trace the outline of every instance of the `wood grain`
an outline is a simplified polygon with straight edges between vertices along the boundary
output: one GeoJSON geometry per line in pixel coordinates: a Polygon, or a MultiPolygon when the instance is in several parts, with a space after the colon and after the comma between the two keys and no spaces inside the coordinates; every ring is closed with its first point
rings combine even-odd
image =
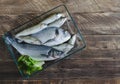
{"type": "MultiPolygon", "coordinates": [[[[90,78],[88,77],[96,78],[105,78],[118,77],[120,76],[119,71],[120,67],[119,63],[120,65],[120,60],[114,59],[104,60],[106,59],[86,59],[80,58],[82,59],[67,59],[63,61],[59,62],[59,63],[49,67],[49,68],[42,72],[37,75],[34,76],[33,79],[35,78],[36,79],[47,79],[45,78],[54,79],[60,79],[69,78],[67,79],[72,78],[90,78]]],[[[19,74],[17,69],[14,63],[12,62],[14,61],[6,61],[8,62],[1,61],[0,64],[1,66],[5,66],[0,68],[1,70],[0,72],[1,76],[0,74],[0,79],[17,79],[21,78],[20,74],[19,74]]]]}
{"type": "MultiPolygon", "coordinates": [[[[106,58],[110,58],[110,57],[111,56],[111,58],[116,58],[118,59],[119,57],[119,53],[118,55],[120,48],[120,35],[86,35],[84,36],[86,41],[87,46],[85,50],[86,51],[83,51],[75,54],[77,55],[75,57],[73,56],[69,58],[73,59],[71,58],[76,59],[74,58],[78,59],[82,57],[82,56],[83,55],[83,59],[84,57],[88,58],[92,58],[96,56],[96,58],[98,57],[99,59],[99,56],[106,59],[106,58]],[[94,54],[97,53],[97,56],[94,54]],[[81,57],[79,54],[82,54],[81,57]],[[107,55],[111,55],[109,56],[107,55]],[[86,52],[88,53],[85,53],[86,52]]],[[[1,50],[5,50],[4,52],[0,51],[1,57],[2,55],[1,60],[2,60],[6,61],[11,59],[9,54],[8,53],[7,47],[6,47],[4,42],[1,38],[0,42],[1,44],[0,48],[1,50]],[[2,46],[3,45],[5,46],[2,46]]]]}
{"type": "Polygon", "coordinates": [[[0,0],[0,67],[0,84],[34,84],[32,83],[39,84],[91,84],[119,84],[120,82],[120,54],[119,56],[120,50],[120,1],[118,0],[30,0],[32,1],[26,0],[0,0]],[[85,50],[81,52],[79,52],[64,60],[48,68],[44,71],[43,72],[36,75],[28,80],[23,80],[20,75],[12,59],[9,54],[5,45],[1,37],[4,33],[16,27],[21,25],[44,12],[60,4],[65,4],[68,8],[72,14],[86,41],[87,45],[87,46],[85,50]],[[86,78],[88,79],[83,79],[86,78]]]}
{"type": "Polygon", "coordinates": [[[78,13],[74,14],[74,16],[73,16],[76,20],[77,24],[78,22],[79,27],[81,30],[83,34],[88,34],[92,35],[90,34],[94,35],[92,34],[97,35],[95,34],[99,35],[97,34],[102,35],[115,35],[120,34],[120,24],[119,26],[120,22],[120,17],[119,19],[120,13],[115,13],[107,12],[105,13],[86,13],[88,14],[78,13]]]}
{"type": "Polygon", "coordinates": [[[46,11],[52,7],[54,7],[58,5],[63,4],[67,5],[68,7],[71,11],[72,12],[98,12],[119,11],[120,7],[119,6],[119,0],[89,0],[83,1],[85,0],[73,0],[75,1],[69,0],[30,0],[32,1],[26,0],[17,1],[15,0],[1,0],[0,3],[0,14],[18,14],[29,13],[33,13],[37,12],[35,13],[46,11]]]}
{"type": "MultiPolygon", "coordinates": [[[[77,53],[69,58],[53,66],[52,66],[33,78],[39,79],[44,79],[48,78],[55,79],[55,78],[60,79],[69,78],[67,79],[73,78],[77,78],[102,77],[106,78],[107,77],[119,77],[120,75],[119,76],[120,65],[119,67],[120,59],[119,53],[120,45],[120,39],[119,41],[120,36],[118,30],[119,32],[119,18],[117,18],[119,15],[119,13],[111,13],[107,12],[109,13],[89,13],[85,14],[81,13],[76,13],[72,14],[81,30],[85,38],[87,44],[87,48],[82,52],[77,53]],[[112,28],[114,29],[116,28],[116,24],[118,24],[118,29],[116,30],[112,30],[112,28]],[[102,30],[105,29],[106,31],[102,30]],[[116,32],[117,34],[113,33],[116,32]]],[[[1,67],[0,75],[0,79],[6,79],[4,78],[11,79],[17,79],[21,78],[19,73],[9,54],[2,39],[0,39],[0,48],[1,50],[5,50],[4,52],[0,51],[0,53],[2,56],[0,59],[1,60],[0,65],[4,65],[6,67],[1,67]]],[[[34,17],[40,15],[38,14],[24,14],[22,15],[13,15],[1,16],[2,18],[0,22],[4,24],[1,25],[6,25],[7,23],[10,27],[5,26],[6,30],[2,31],[1,29],[1,34],[11,29],[28,21],[34,17]]]]}
{"type": "Polygon", "coordinates": [[[71,11],[72,12],[104,12],[113,11],[117,12],[115,11],[119,12],[120,6],[119,8],[120,4],[119,6],[120,1],[118,0],[105,0],[107,1],[101,0],[76,0],[72,1],[74,0],[30,0],[32,1],[26,0],[22,0],[18,1],[14,0],[1,0],[0,3],[0,14],[17,14],[30,13],[34,13],[32,12],[36,13],[48,10],[49,9],[58,5],[63,4],[67,5],[68,7],[71,11]]]}
{"type": "Polygon", "coordinates": [[[38,12],[36,13],[40,12],[45,11],[60,4],[66,4],[69,8],[71,11],[71,12],[82,11],[80,12],[85,12],[89,11],[87,12],[92,12],[99,11],[99,9],[94,1],[95,0],[86,0],[88,1],[80,0],[73,0],[75,1],[69,0],[30,0],[32,1],[26,0],[18,1],[14,0],[8,1],[10,0],[3,0],[1,1],[0,2],[0,14],[16,14],[27,13],[38,12]],[[88,5],[86,6],[83,5],[88,5]],[[81,9],[78,8],[80,7],[81,9]]]}
{"type": "MultiPolygon", "coordinates": [[[[117,13],[107,12],[105,13],[73,13],[72,15],[74,18],[79,27],[83,34],[94,35],[96,34],[99,35],[97,34],[102,35],[113,35],[113,34],[115,35],[120,34],[120,13],[117,13]]],[[[0,18],[0,25],[1,23],[0,27],[1,31],[0,30],[0,35],[2,35],[6,32],[16,27],[21,25],[26,22],[34,18],[35,17],[40,15],[40,13],[32,13],[30,14],[11,15],[1,15],[0,18]]]]}
{"type": "Polygon", "coordinates": [[[38,84],[50,84],[48,83],[53,84],[118,84],[120,80],[116,78],[112,78],[114,79],[62,79],[64,80],[59,79],[55,79],[49,80],[50,79],[40,80],[26,80],[20,81],[22,80],[15,80],[17,81],[13,80],[3,80],[5,81],[1,80],[0,82],[1,84],[5,84],[9,83],[10,84],[35,84],[33,83],[38,84]]]}
{"type": "Polygon", "coordinates": [[[120,11],[120,1],[118,0],[104,0],[106,1],[102,0],[94,0],[100,9],[104,10],[105,11],[111,11],[116,12],[120,11]]]}
{"type": "MultiPolygon", "coordinates": [[[[42,79],[49,78],[49,75],[51,79],[58,78],[58,79],[67,78],[85,78],[94,77],[92,78],[101,77],[119,77],[119,72],[120,68],[119,63],[120,63],[119,54],[119,48],[115,46],[111,47],[111,46],[106,44],[108,44],[109,41],[111,45],[113,44],[111,40],[114,38],[115,42],[119,42],[119,40],[116,35],[112,36],[113,35],[107,35],[109,36],[103,35],[101,38],[101,35],[90,35],[86,36],[86,37],[88,45],[86,46],[88,46],[85,51],[77,53],[69,58],[63,61],[62,61],[54,66],[49,67],[48,69],[41,73],[37,76],[33,77],[37,79],[41,78],[42,79]],[[94,41],[94,43],[92,39],[96,39],[94,41]],[[103,47],[106,45],[108,47],[103,47]],[[117,48],[117,52],[116,50],[117,48]],[[52,74],[52,78],[51,76],[52,74]],[[80,74],[77,74],[78,73],[80,74]]],[[[4,53],[5,52],[1,52],[1,54],[3,53],[3,56],[0,63],[1,66],[5,66],[3,67],[1,67],[0,75],[0,79],[6,79],[4,78],[11,79],[16,79],[21,78],[19,74],[15,65],[12,60],[8,54],[6,54],[6,56],[5,57],[4,53]]],[[[116,44],[117,46],[117,43],[116,44]]]]}

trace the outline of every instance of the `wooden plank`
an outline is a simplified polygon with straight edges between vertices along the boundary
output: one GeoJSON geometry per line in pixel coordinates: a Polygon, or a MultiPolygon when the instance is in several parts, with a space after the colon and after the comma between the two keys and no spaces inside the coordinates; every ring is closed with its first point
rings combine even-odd
{"type": "Polygon", "coordinates": [[[0,79],[20,79],[17,81],[13,80],[9,81],[11,80],[0,81],[0,84],[7,83],[11,84],[15,83],[25,83],[23,84],[32,83],[36,83],[46,84],[50,83],[57,84],[106,84],[119,84],[120,80],[118,79],[105,80],[105,78],[114,77],[120,77],[120,65],[119,52],[120,45],[119,47],[120,40],[119,42],[120,34],[120,24],[119,26],[120,21],[119,20],[120,13],[112,13],[107,11],[120,12],[119,11],[119,5],[120,1],[118,0],[85,0],[55,0],[57,1],[51,0],[30,0],[32,1],[24,0],[19,1],[11,0],[1,0],[0,3],[0,31],[0,35],[2,35],[7,31],[8,31],[13,28],[20,25],[36,16],[40,13],[44,12],[52,7],[62,3],[65,3],[68,7],[73,15],[86,39],[87,47],[83,52],[76,53],[74,57],[71,57],[53,66],[52,66],[36,76],[30,79],[37,79],[34,81],[25,80],[21,81],[21,78],[14,64],[9,55],[3,42],[0,37],[0,50],[5,50],[4,51],[0,51],[0,65],[2,66],[0,69],[0,79]],[[94,78],[96,79],[95,80],[81,80],[80,78],[94,78]],[[108,12],[106,13],[90,13],[84,14],[84,12],[104,12],[106,11],[108,12]],[[101,80],[97,79],[96,78],[104,78],[101,80]],[[8,15],[8,14],[12,14],[13,15],[8,15]],[[55,80],[50,80],[50,79],[54,79],[55,80]],[[38,78],[39,81],[37,81],[38,78]]]}
{"type": "Polygon", "coordinates": [[[0,69],[0,73],[5,72],[12,72],[10,73],[14,72],[18,72],[17,68],[14,62],[12,61],[0,61],[0,66],[2,66],[0,69]],[[12,67],[12,68],[11,69],[11,67],[12,67]]]}
{"type": "Polygon", "coordinates": [[[4,15],[0,16],[0,25],[1,23],[0,28],[0,35],[2,35],[6,32],[12,29],[21,25],[30,20],[34,17],[38,15],[39,14],[24,14],[20,15],[9,15],[11,16],[7,15],[4,15]]]}
{"type": "MultiPolygon", "coordinates": [[[[102,60],[87,59],[82,59],[82,58],[80,59],[74,59],[76,60],[72,59],[65,59],[62,61],[52,66],[45,70],[45,71],[49,71],[53,72],[51,71],[55,72],[55,71],[57,72],[61,70],[64,70],[62,71],[67,70],[83,70],[87,68],[93,68],[97,70],[99,69],[102,70],[102,69],[106,70],[109,69],[107,70],[112,69],[114,69],[112,70],[119,68],[120,68],[120,64],[119,66],[120,60],[115,60],[117,59],[111,60],[104,60],[100,59],[102,60]]],[[[6,61],[8,62],[4,61],[0,61],[0,65],[4,67],[1,67],[0,69],[1,69],[0,73],[11,72],[16,72],[18,71],[13,61],[6,61]]]]}
{"type": "Polygon", "coordinates": [[[32,1],[27,0],[23,0],[19,1],[12,0],[8,1],[10,0],[1,0],[0,3],[0,14],[17,14],[30,13],[37,12],[35,13],[46,11],[51,8],[56,6],[60,4],[66,4],[72,13],[73,12],[98,12],[119,11],[120,7],[119,6],[120,1],[118,0],[105,0],[107,1],[101,0],[86,0],[88,1],[80,0],[73,0],[75,1],[71,0],[43,0],[45,1],[41,0],[30,0],[32,1]]]}
{"type": "MultiPolygon", "coordinates": [[[[120,50],[119,52],[120,46],[120,35],[86,35],[84,36],[85,38],[87,46],[86,49],[81,52],[77,53],[74,55],[73,55],[69,58],[67,59],[77,59],[82,58],[97,59],[109,59],[107,60],[111,59],[109,60],[114,59],[118,59],[120,58],[119,54],[120,50]]],[[[2,60],[6,61],[11,60],[11,58],[5,45],[3,40],[0,38],[0,49],[5,51],[3,52],[4,51],[0,51],[0,60],[2,60]]]]}
{"type": "Polygon", "coordinates": [[[54,0],[43,0],[45,1],[41,0],[34,0],[36,1],[32,0],[31,1],[27,0],[17,1],[13,0],[9,1],[10,0],[1,0],[0,3],[0,14],[16,14],[31,13],[36,12],[36,13],[44,11],[48,11],[47,10],[61,4],[66,4],[71,11],[72,12],[79,12],[77,11],[84,12],[93,12],[100,11],[99,7],[98,7],[94,1],[95,0],[86,0],[88,1],[80,0],[73,0],[75,1],[71,0],[67,1],[69,0],[56,0],[58,1],[54,0]]]}
{"type": "Polygon", "coordinates": [[[87,1],[83,0],[73,0],[75,1],[71,0],[66,0],[66,2],[64,2],[67,6],[69,8],[70,12],[74,13],[75,12],[101,12],[102,11],[95,2],[94,0],[85,0],[87,1]]]}
{"type": "MultiPolygon", "coordinates": [[[[57,77],[60,78],[76,78],[93,77],[119,77],[119,73],[120,65],[119,67],[120,62],[119,55],[119,35],[85,35],[85,38],[88,45],[87,46],[86,50],[82,53],[77,53],[75,57],[74,56],[71,58],[65,60],[59,63],[53,67],[48,68],[47,70],[42,73],[40,73],[39,76],[34,76],[36,77],[34,78],[41,78],[41,77],[44,79],[47,78],[52,75],[53,79],[57,77]],[[103,47],[106,46],[108,47],[103,47]],[[53,74],[56,73],[55,75],[53,74]],[[48,74],[46,75],[43,74],[48,74]],[[116,50],[117,48],[117,52],[116,50]],[[96,54],[97,52],[97,56],[96,54]],[[110,54],[110,58],[109,56],[110,54]],[[43,76],[41,75],[45,75],[43,76]],[[112,45],[114,46],[111,46],[112,45]],[[104,52],[101,52],[102,51],[104,52]],[[78,73],[80,74],[77,74],[78,73]]],[[[6,60],[1,60],[1,65],[5,66],[6,67],[1,67],[2,69],[1,68],[0,78],[5,79],[7,77],[9,79],[16,78],[20,78],[20,76],[14,64],[10,60],[9,58],[2,58],[6,60]],[[8,68],[11,68],[10,70],[10,72],[8,68]],[[12,68],[10,67],[14,67],[12,68]],[[7,65],[9,66],[6,66],[7,65]]],[[[3,50],[5,46],[3,46],[3,44],[2,40],[0,40],[2,45],[1,48],[3,50]]],[[[1,53],[3,53],[2,51],[1,53]]]]}
{"type": "Polygon", "coordinates": [[[120,1],[118,0],[94,0],[98,6],[98,7],[104,11],[112,11],[117,12],[115,11],[120,11],[120,1]]]}
{"type": "MultiPolygon", "coordinates": [[[[96,78],[100,77],[101,78],[107,77],[109,78],[114,77],[118,77],[120,76],[119,72],[120,74],[120,65],[119,67],[120,61],[114,60],[95,60],[87,59],[83,59],[79,60],[81,59],[76,60],[72,59],[67,59],[50,67],[38,74],[32,77],[31,80],[32,78],[41,79],[45,79],[47,78],[52,79],[56,79],[73,78],[87,78],[85,77],[89,78],[91,77],[96,78]]],[[[12,61],[7,61],[9,62],[0,62],[0,65],[5,67],[1,67],[0,74],[0,79],[17,79],[21,78],[21,77],[12,61]]]]}
{"type": "MultiPolygon", "coordinates": [[[[57,80],[54,79],[50,80],[4,80],[6,81],[1,80],[0,83],[3,84],[9,84],[7,83],[12,84],[61,84],[62,80],[57,80]]],[[[78,82],[76,79],[76,84],[78,82]]],[[[65,83],[64,82],[64,84],[65,84],[65,83]]]]}
{"type": "MultiPolygon", "coordinates": [[[[120,20],[119,16],[120,18],[120,13],[115,13],[107,12],[105,13],[86,13],[88,14],[82,13],[72,13],[72,15],[74,18],[83,34],[87,34],[91,35],[89,34],[96,35],[94,34],[105,35],[112,35],[112,34],[116,35],[120,34],[120,20]]],[[[1,15],[0,18],[0,25],[1,23],[0,27],[1,31],[0,30],[0,35],[2,35],[6,32],[16,27],[21,25],[26,22],[39,15],[40,15],[39,13],[35,14],[36,13],[30,13],[32,14],[28,14],[14,15],[1,15]]]]}
{"type": "MultiPolygon", "coordinates": [[[[51,67],[50,66],[47,70],[46,68],[46,71],[58,71],[62,69],[65,70],[73,70],[71,69],[76,70],[83,70],[87,68],[91,69],[89,68],[101,69],[99,70],[103,69],[105,70],[109,69],[107,70],[111,69],[115,70],[114,69],[120,68],[120,64],[119,66],[120,60],[114,60],[116,59],[112,60],[101,60],[87,59],[75,59],[77,60],[71,59],[66,59],[56,64],[51,67]]],[[[7,72],[11,71],[12,72],[16,72],[17,70],[16,66],[15,68],[14,66],[16,65],[12,62],[14,61],[9,61],[5,62],[1,61],[3,62],[0,62],[0,65],[6,65],[6,64],[10,66],[6,66],[2,67],[3,69],[2,68],[0,72],[7,72]],[[7,68],[11,68],[9,67],[13,66],[13,69],[7,70],[7,68]]]]}
{"type": "Polygon", "coordinates": [[[86,42],[88,46],[87,49],[92,50],[90,49],[94,50],[98,50],[96,49],[101,50],[114,49],[119,49],[120,45],[119,47],[119,43],[120,41],[119,40],[120,36],[118,35],[86,35],[85,38],[86,42]]]}
{"type": "MultiPolygon", "coordinates": [[[[63,80],[63,84],[117,84],[116,81],[120,79],[72,79],[70,80],[63,80]]],[[[119,84],[119,83],[118,82],[118,84],[119,84]]]]}
{"type": "Polygon", "coordinates": [[[6,45],[5,44],[2,38],[0,36],[0,61],[5,60],[3,61],[8,60],[10,59],[11,61],[11,58],[6,45]]]}
{"type": "Polygon", "coordinates": [[[62,79],[64,80],[58,79],[54,79],[48,80],[50,79],[42,80],[1,80],[0,83],[3,84],[9,84],[7,83],[12,84],[35,84],[33,83],[38,84],[50,84],[48,83],[52,84],[50,83],[55,84],[119,84],[119,82],[116,82],[120,80],[118,78],[106,79],[81,79],[77,78],[75,79],[62,79]]]}
{"type": "Polygon", "coordinates": [[[107,12],[105,13],[86,13],[88,14],[80,13],[73,14],[75,15],[73,16],[75,19],[78,25],[78,26],[81,30],[83,34],[89,34],[92,35],[90,34],[94,35],[92,34],[96,35],[95,34],[99,35],[97,34],[102,35],[113,35],[113,34],[115,35],[120,34],[120,24],[119,26],[120,22],[120,17],[119,19],[120,13],[115,13],[107,12]]]}
{"type": "Polygon", "coordinates": [[[42,1],[44,0],[30,0],[32,1],[26,0],[17,1],[13,0],[9,1],[10,0],[1,0],[0,3],[0,13],[3,14],[20,14],[27,13],[31,13],[35,12],[33,13],[38,12],[36,13],[49,10],[51,8],[52,8],[57,5],[61,4],[61,2],[60,1],[46,0],[42,1]]]}
{"type": "Polygon", "coordinates": [[[102,60],[106,60],[119,59],[120,57],[119,55],[120,51],[120,50],[111,50],[113,49],[109,50],[94,50],[90,49],[92,50],[88,49],[86,49],[81,52],[79,52],[69,58],[70,59],[83,59],[81,58],[85,59],[89,59],[102,60]]]}

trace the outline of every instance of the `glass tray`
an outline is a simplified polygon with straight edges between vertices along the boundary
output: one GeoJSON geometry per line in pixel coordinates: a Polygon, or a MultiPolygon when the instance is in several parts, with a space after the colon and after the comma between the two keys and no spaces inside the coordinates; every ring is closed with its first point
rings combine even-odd
{"type": "Polygon", "coordinates": [[[27,75],[22,72],[23,71],[18,68],[19,71],[22,77],[27,78],[28,78],[36,74],[37,73],[39,73],[45,69],[54,64],[66,58],[67,57],[71,56],[69,55],[75,55],[73,54],[79,51],[82,51],[86,46],[85,41],[82,35],[81,34],[79,29],[76,23],[70,14],[66,6],[64,5],[60,5],[56,7],[46,12],[45,12],[42,14],[36,17],[20,26],[9,31],[4,34],[3,38],[10,53],[10,54],[14,61],[17,67],[18,67],[18,63],[17,61],[20,55],[17,50],[15,50],[11,44],[8,44],[10,43],[6,40],[6,36],[10,34],[13,35],[14,35],[19,32],[26,28],[28,28],[37,24],[43,20],[45,18],[53,14],[57,13],[61,13],[65,14],[65,15],[67,18],[68,19],[61,28],[62,28],[68,31],[72,34],[76,34],[77,36],[76,42],[74,48],[69,52],[62,58],[56,60],[44,62],[46,63],[43,65],[43,69],[40,71],[38,71],[34,73],[31,75],[27,75]]]}

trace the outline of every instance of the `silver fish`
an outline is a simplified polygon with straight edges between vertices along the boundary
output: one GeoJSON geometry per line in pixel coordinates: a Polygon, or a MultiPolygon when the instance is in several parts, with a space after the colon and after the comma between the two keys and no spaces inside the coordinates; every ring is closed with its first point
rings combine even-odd
{"type": "Polygon", "coordinates": [[[60,27],[68,20],[66,19],[68,18],[64,17],[62,18],[61,18],[49,24],[48,27],[52,27],[50,26],[55,27],[60,27]]]}
{"type": "Polygon", "coordinates": [[[73,48],[76,40],[76,35],[73,35],[69,41],[68,42],[68,43],[61,44],[56,46],[54,46],[52,47],[58,50],[66,53],[67,53],[73,48]]]}
{"type": "Polygon", "coordinates": [[[40,24],[42,23],[38,24],[32,27],[26,29],[22,31],[15,35],[16,39],[17,38],[21,36],[24,36],[36,33],[46,28],[48,26],[45,24],[40,24]]]}
{"type": "Polygon", "coordinates": [[[55,21],[56,20],[57,20],[62,17],[65,17],[65,15],[61,13],[57,13],[57,14],[52,15],[47,18],[40,23],[47,24],[49,24],[55,21]]]}
{"type": "Polygon", "coordinates": [[[41,41],[36,38],[35,38],[31,36],[21,36],[17,38],[20,44],[20,42],[25,42],[30,44],[34,44],[41,45],[43,43],[41,41]]]}
{"type": "Polygon", "coordinates": [[[63,28],[58,28],[58,30],[56,30],[57,34],[55,38],[50,40],[45,43],[44,44],[44,45],[49,46],[53,46],[61,44],[67,41],[71,38],[71,36],[69,32],[62,29],[63,28]]]}
{"type": "Polygon", "coordinates": [[[47,61],[54,60],[59,58],[59,56],[64,52],[61,52],[50,47],[42,45],[41,46],[28,44],[21,44],[17,43],[15,39],[11,37],[7,37],[6,40],[10,42],[10,45],[11,43],[13,47],[22,55],[27,55],[34,59],[35,60],[40,61],[44,61],[42,60],[47,61]]]}
{"type": "Polygon", "coordinates": [[[39,39],[39,42],[40,40],[43,44],[44,43],[49,40],[54,39],[56,36],[56,30],[58,30],[58,28],[56,27],[47,27],[47,28],[35,34],[30,35],[35,38],[39,39]]]}
{"type": "Polygon", "coordinates": [[[48,24],[49,24],[62,17],[64,17],[64,14],[60,13],[56,14],[55,14],[45,19],[45,20],[34,26],[26,29],[21,32],[20,32],[14,36],[16,37],[16,38],[20,36],[24,36],[36,33],[42,30],[48,26],[48,24]]]}

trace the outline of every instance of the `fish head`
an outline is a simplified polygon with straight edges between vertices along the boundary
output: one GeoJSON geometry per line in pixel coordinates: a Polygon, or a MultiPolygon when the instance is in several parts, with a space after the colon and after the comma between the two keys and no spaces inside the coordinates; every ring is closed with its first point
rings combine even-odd
{"type": "Polygon", "coordinates": [[[55,58],[59,58],[63,53],[64,52],[54,49],[52,49],[49,55],[51,57],[55,58]]]}
{"type": "Polygon", "coordinates": [[[60,18],[61,17],[65,17],[65,15],[61,13],[55,14],[58,15],[56,16],[60,18]]]}
{"type": "Polygon", "coordinates": [[[59,28],[58,31],[59,36],[63,38],[70,38],[71,36],[69,32],[64,30],[61,28],[59,28]]]}

